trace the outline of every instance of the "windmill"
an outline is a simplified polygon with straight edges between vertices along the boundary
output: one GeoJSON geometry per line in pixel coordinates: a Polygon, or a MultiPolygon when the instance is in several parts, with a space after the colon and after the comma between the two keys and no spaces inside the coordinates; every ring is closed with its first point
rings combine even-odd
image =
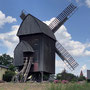
{"type": "Polygon", "coordinates": [[[75,11],[78,8],[71,3],[64,11],[63,9],[62,13],[57,16],[48,26],[44,23],[35,17],[30,14],[25,14],[23,11],[20,16],[23,21],[22,22],[18,31],[17,36],[18,36],[20,41],[16,47],[14,51],[14,64],[17,68],[18,67],[19,72],[14,78],[15,80],[15,77],[17,81],[19,81],[26,82],[28,77],[31,76],[32,76],[31,80],[38,81],[49,80],[43,77],[46,75],[48,78],[50,75],[55,73],[55,53],[59,54],[58,55],[64,62],[69,68],[69,69],[74,70],[78,65],[78,64],[68,52],[56,39],[54,34],[58,29],[59,28],[64,24],[75,11]],[[17,79],[21,76],[23,77],[21,79],[17,79]]]}

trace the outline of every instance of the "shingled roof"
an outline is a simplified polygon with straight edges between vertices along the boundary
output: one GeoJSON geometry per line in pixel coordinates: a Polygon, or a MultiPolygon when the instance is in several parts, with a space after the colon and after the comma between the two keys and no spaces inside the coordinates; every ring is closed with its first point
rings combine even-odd
{"type": "Polygon", "coordinates": [[[8,69],[9,67],[2,65],[0,65],[0,67],[8,69]]]}
{"type": "Polygon", "coordinates": [[[54,34],[47,25],[38,19],[33,16],[29,14],[28,14],[22,22],[18,31],[17,36],[27,35],[34,34],[42,33],[50,37],[55,40],[57,39],[55,38],[54,34]]]}

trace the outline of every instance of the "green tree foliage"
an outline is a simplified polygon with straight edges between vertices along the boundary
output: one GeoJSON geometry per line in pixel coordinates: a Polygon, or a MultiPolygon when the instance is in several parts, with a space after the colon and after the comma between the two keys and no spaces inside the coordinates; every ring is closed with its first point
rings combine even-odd
{"type": "Polygon", "coordinates": [[[8,66],[9,70],[8,68],[8,72],[7,70],[3,76],[3,80],[9,82],[10,82],[12,78],[15,74],[15,67],[13,65],[13,58],[6,54],[2,54],[0,57],[0,65],[8,66]]]}
{"type": "Polygon", "coordinates": [[[3,80],[9,82],[10,82],[15,74],[15,72],[8,70],[8,72],[7,70],[3,76],[3,80]]]}
{"type": "Polygon", "coordinates": [[[78,81],[81,81],[86,80],[85,76],[80,76],[79,78],[78,76],[78,81]]]}
{"type": "Polygon", "coordinates": [[[79,78],[78,76],[78,81],[81,81],[86,80],[85,76],[83,76],[83,71],[81,70],[79,78]]]}
{"type": "Polygon", "coordinates": [[[9,68],[9,70],[14,71],[15,71],[15,67],[13,65],[13,58],[10,56],[6,54],[2,54],[0,57],[0,65],[8,66],[9,68]]]}
{"type": "Polygon", "coordinates": [[[9,70],[10,70],[14,72],[16,69],[14,65],[12,64],[10,65],[9,66],[9,70]]]}
{"type": "Polygon", "coordinates": [[[76,76],[74,74],[68,73],[67,74],[66,70],[61,71],[63,72],[57,74],[56,79],[59,80],[64,80],[73,81],[77,81],[78,80],[76,76]]]}
{"type": "Polygon", "coordinates": [[[2,54],[0,57],[0,65],[8,66],[12,64],[13,60],[13,58],[6,54],[2,54]]]}

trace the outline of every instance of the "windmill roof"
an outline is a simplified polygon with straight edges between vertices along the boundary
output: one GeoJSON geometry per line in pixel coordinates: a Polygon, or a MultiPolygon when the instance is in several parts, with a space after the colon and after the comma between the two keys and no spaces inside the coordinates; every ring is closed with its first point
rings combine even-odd
{"type": "Polygon", "coordinates": [[[21,41],[17,46],[16,49],[18,46],[18,49],[21,48],[23,52],[34,52],[33,48],[29,45],[31,44],[29,44],[25,41],[21,41]]]}
{"type": "Polygon", "coordinates": [[[28,14],[22,22],[18,31],[17,36],[27,35],[34,34],[42,33],[50,37],[55,40],[56,40],[56,39],[53,32],[51,30],[47,25],[38,19],[33,16],[29,14],[28,14]]]}
{"type": "Polygon", "coordinates": [[[3,65],[0,65],[0,67],[8,69],[8,67],[3,65]]]}

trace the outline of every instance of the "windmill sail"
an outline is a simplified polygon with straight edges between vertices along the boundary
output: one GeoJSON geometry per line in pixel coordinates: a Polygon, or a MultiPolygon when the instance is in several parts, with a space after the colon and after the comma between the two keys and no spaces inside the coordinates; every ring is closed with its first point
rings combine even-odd
{"type": "MultiPolygon", "coordinates": [[[[49,27],[54,33],[61,27],[62,23],[63,25],[65,21],[68,20],[68,19],[75,11],[77,7],[75,6],[71,3],[68,7],[63,10],[61,14],[59,14],[49,25],[49,27]]],[[[56,45],[56,52],[59,56],[64,62],[68,67],[69,69],[74,70],[78,65],[78,64],[68,52],[57,40],[56,45]]]]}
{"type": "Polygon", "coordinates": [[[70,70],[74,70],[78,65],[78,64],[68,52],[59,42],[56,42],[56,52],[58,55],[64,62],[68,67],[70,70]]]}
{"type": "Polygon", "coordinates": [[[50,29],[55,33],[62,24],[64,24],[65,21],[68,20],[68,19],[75,11],[77,7],[75,6],[71,3],[68,7],[63,10],[62,13],[57,16],[49,25],[50,29]]]}

